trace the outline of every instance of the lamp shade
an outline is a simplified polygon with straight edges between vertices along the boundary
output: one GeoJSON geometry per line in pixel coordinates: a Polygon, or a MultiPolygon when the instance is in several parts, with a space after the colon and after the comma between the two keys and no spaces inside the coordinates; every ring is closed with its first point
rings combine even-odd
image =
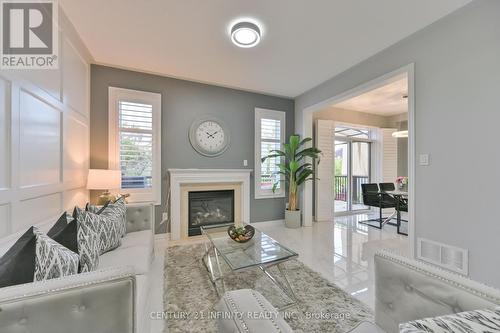
{"type": "Polygon", "coordinates": [[[89,169],[87,181],[87,189],[96,190],[100,190],[119,189],[121,186],[121,170],[93,169],[89,169]]]}

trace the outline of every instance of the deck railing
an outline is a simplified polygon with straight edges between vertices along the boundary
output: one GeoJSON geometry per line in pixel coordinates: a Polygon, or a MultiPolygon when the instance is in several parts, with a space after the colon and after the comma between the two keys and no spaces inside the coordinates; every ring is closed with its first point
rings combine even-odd
{"type": "MultiPolygon", "coordinates": [[[[348,182],[348,176],[335,176],[335,200],[342,201],[347,201],[349,183],[348,182]]],[[[363,204],[361,185],[369,182],[369,177],[365,176],[353,176],[352,193],[353,204],[363,204]]]]}

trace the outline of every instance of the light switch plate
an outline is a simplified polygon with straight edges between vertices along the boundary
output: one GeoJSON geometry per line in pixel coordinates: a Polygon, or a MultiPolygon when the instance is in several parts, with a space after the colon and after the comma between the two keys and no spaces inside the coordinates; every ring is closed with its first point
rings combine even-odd
{"type": "Polygon", "coordinates": [[[244,159],[246,160],[243,160],[243,166],[248,166],[248,160],[244,159]]]}
{"type": "Polygon", "coordinates": [[[419,164],[422,166],[428,166],[429,164],[429,154],[420,154],[419,159],[419,164]]]}

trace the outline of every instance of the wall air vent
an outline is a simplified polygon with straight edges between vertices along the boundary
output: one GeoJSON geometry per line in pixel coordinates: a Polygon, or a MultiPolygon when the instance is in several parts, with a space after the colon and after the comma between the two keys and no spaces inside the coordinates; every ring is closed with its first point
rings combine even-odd
{"type": "Polygon", "coordinates": [[[418,238],[417,247],[417,258],[424,261],[461,274],[467,276],[468,274],[468,250],[448,245],[422,238],[418,238]]]}

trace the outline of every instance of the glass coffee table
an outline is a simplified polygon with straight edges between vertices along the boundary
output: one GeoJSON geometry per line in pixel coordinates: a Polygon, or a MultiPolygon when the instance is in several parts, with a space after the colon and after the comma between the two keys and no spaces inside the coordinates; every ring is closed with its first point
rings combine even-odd
{"type": "Polygon", "coordinates": [[[292,301],[279,309],[287,308],[296,304],[297,299],[283,270],[280,264],[291,259],[298,257],[297,253],[282,245],[269,236],[255,228],[255,233],[252,239],[245,243],[240,243],[236,242],[229,237],[227,233],[227,229],[231,224],[211,226],[201,226],[202,234],[208,238],[209,242],[205,243],[205,253],[202,260],[210,276],[210,279],[220,297],[227,290],[224,281],[224,272],[221,267],[222,259],[230,269],[230,273],[254,268],[258,268],[292,301]],[[272,273],[269,268],[276,266],[280,276],[279,277],[272,273]],[[217,283],[220,282],[222,292],[220,292],[217,283]]]}

